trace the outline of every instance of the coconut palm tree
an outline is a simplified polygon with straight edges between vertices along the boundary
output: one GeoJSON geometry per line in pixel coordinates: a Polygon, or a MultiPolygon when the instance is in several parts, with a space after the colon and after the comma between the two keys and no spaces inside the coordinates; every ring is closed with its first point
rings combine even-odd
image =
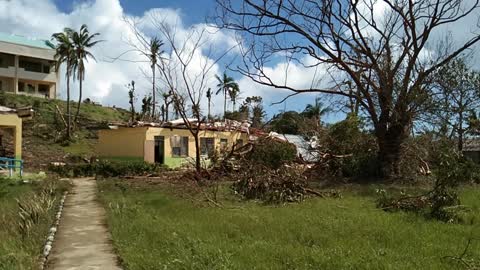
{"type": "Polygon", "coordinates": [[[90,58],[96,61],[95,57],[93,55],[89,50],[90,49],[102,40],[93,40],[100,34],[98,33],[90,34],[87,25],[83,24],[81,27],[79,32],[73,32],[71,38],[73,45],[74,56],[73,67],[74,78],[76,77],[79,81],[79,97],[76,114],[75,113],[74,123],[76,123],[80,112],[80,108],[82,100],[83,82],[85,78],[85,63],[90,58]]]}
{"type": "Polygon", "coordinates": [[[320,102],[321,97],[316,97],[315,99],[315,103],[313,104],[308,104],[305,108],[303,112],[300,114],[305,117],[311,119],[315,119],[316,124],[320,124],[320,121],[322,117],[323,116],[331,111],[332,110],[328,107],[324,107],[322,102],[320,102]]]}
{"type": "Polygon", "coordinates": [[[218,89],[217,90],[216,95],[223,93],[224,97],[224,118],[225,120],[225,116],[227,104],[227,96],[232,90],[230,89],[237,89],[233,91],[239,91],[239,86],[234,80],[231,76],[230,78],[224,71],[223,78],[218,77],[220,76],[215,75],[215,76],[219,83],[217,85],[218,89]]]}
{"type": "Polygon", "coordinates": [[[64,28],[63,32],[54,33],[51,38],[56,41],[56,45],[51,44],[51,47],[56,50],[54,58],[56,59],[55,69],[58,73],[61,66],[64,65],[66,66],[66,75],[67,97],[67,121],[66,138],[69,139],[71,138],[71,125],[70,102],[70,79],[74,66],[75,59],[74,48],[71,38],[73,33],[73,30],[69,28],[64,28]]]}
{"type": "Polygon", "coordinates": [[[151,115],[153,120],[155,116],[156,96],[156,91],[155,84],[156,78],[155,73],[155,69],[158,59],[159,55],[163,53],[163,51],[160,51],[161,47],[165,44],[163,42],[156,37],[155,37],[150,41],[149,46],[149,56],[152,72],[152,106],[151,115]]]}
{"type": "Polygon", "coordinates": [[[207,117],[208,121],[210,121],[211,109],[211,103],[212,93],[211,88],[208,88],[207,93],[206,91],[206,95],[208,102],[208,112],[207,117]]]}
{"type": "Polygon", "coordinates": [[[240,90],[237,83],[237,87],[230,88],[229,91],[229,96],[232,102],[233,106],[232,111],[235,111],[236,107],[236,102],[238,98],[240,91],[240,90]]]}

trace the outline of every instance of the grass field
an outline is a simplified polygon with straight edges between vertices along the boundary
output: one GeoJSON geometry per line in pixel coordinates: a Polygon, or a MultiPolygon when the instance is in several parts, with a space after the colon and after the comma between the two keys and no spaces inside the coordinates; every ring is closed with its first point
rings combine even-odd
{"type": "MultiPolygon", "coordinates": [[[[51,223],[52,225],[55,208],[47,212],[40,215],[39,222],[32,227],[28,236],[23,237],[19,230],[19,225],[20,219],[18,215],[18,206],[16,200],[23,201],[31,199],[42,187],[43,183],[29,184],[22,184],[18,182],[14,182],[4,179],[0,179],[0,270],[10,270],[37,269],[39,256],[41,255],[43,246],[51,223]]],[[[63,188],[58,190],[57,198],[61,193],[63,188]]]]}
{"type": "MultiPolygon", "coordinates": [[[[372,192],[359,192],[345,191],[341,199],[325,198],[312,198],[300,204],[293,204],[279,207],[262,205],[257,203],[239,201],[228,194],[228,189],[222,190],[224,208],[208,206],[162,185],[149,185],[131,184],[127,189],[124,182],[109,180],[100,183],[100,196],[108,211],[108,220],[115,247],[126,269],[462,269],[462,265],[454,260],[442,258],[446,256],[458,256],[463,250],[469,237],[476,237],[465,258],[480,261],[480,219],[474,224],[448,224],[430,220],[412,214],[384,212],[375,208],[372,192]]],[[[461,201],[473,209],[469,216],[480,217],[480,188],[464,188],[461,201]]]]}

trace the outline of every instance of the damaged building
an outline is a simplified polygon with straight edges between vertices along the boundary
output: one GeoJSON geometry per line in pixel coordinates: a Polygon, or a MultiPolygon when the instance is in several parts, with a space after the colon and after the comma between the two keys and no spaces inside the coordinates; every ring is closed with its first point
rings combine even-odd
{"type": "MultiPolygon", "coordinates": [[[[102,158],[129,160],[142,160],[151,163],[163,164],[171,168],[179,167],[193,162],[195,155],[195,140],[189,129],[185,125],[182,119],[161,124],[153,123],[145,123],[139,122],[134,125],[113,124],[107,129],[100,130],[98,134],[99,138],[97,148],[98,155],[102,158]]],[[[234,145],[238,147],[249,141],[249,127],[248,123],[241,123],[235,121],[231,121],[224,123],[200,124],[199,140],[202,159],[207,160],[216,152],[231,149],[234,145]]]]}

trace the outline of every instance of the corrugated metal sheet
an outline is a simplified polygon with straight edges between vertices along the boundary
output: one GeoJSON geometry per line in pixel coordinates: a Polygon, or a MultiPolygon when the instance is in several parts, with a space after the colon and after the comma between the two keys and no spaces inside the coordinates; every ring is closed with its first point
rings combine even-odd
{"type": "Polygon", "coordinates": [[[310,162],[314,162],[318,160],[318,155],[316,151],[314,151],[315,144],[316,143],[305,140],[302,136],[298,135],[286,134],[279,134],[274,132],[270,132],[269,136],[281,139],[291,143],[295,145],[297,149],[297,156],[302,157],[304,161],[310,162]]]}

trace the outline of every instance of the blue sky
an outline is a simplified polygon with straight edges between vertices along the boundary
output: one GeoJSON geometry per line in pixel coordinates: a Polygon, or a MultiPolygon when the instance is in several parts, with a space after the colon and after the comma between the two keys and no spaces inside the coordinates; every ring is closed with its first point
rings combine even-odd
{"type": "MultiPolygon", "coordinates": [[[[181,10],[183,14],[184,22],[188,24],[196,23],[204,21],[206,16],[215,8],[215,0],[120,0],[122,7],[130,14],[138,16],[142,16],[145,11],[153,8],[164,7],[181,10]],[[188,15],[184,12],[188,10],[188,15]]],[[[74,1],[66,0],[54,0],[55,3],[60,10],[67,13],[71,12],[76,4],[90,1],[92,0],[84,0],[82,1],[78,0],[74,1]]]]}

